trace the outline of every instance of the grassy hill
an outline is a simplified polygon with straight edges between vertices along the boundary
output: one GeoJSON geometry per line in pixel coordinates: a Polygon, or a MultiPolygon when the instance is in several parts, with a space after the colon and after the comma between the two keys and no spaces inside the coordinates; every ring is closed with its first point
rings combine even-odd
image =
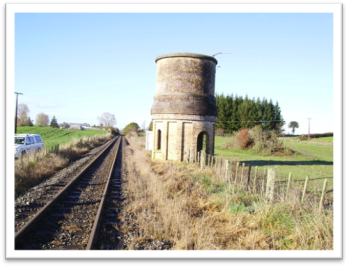
{"type": "Polygon", "coordinates": [[[318,138],[307,141],[299,142],[298,138],[290,137],[286,137],[283,142],[283,145],[293,150],[297,153],[293,155],[275,156],[276,155],[264,156],[255,151],[249,150],[229,149],[225,148],[224,144],[230,140],[226,137],[215,137],[215,153],[216,155],[225,157],[230,160],[244,162],[249,165],[254,166],[259,166],[262,168],[269,166],[273,166],[277,168],[278,178],[281,180],[287,180],[289,174],[291,171],[295,180],[305,180],[306,175],[308,175],[310,180],[309,187],[313,188],[314,186],[321,187],[325,178],[328,178],[328,188],[332,188],[333,178],[333,137],[318,138]]]}
{"type": "Polygon", "coordinates": [[[35,126],[31,127],[27,126],[17,127],[17,133],[20,134],[26,133],[31,134],[40,134],[43,140],[45,147],[50,147],[54,146],[58,144],[64,144],[69,142],[75,139],[80,139],[84,137],[90,137],[107,133],[107,130],[77,130],[63,129],[47,127],[43,127],[35,126]]]}

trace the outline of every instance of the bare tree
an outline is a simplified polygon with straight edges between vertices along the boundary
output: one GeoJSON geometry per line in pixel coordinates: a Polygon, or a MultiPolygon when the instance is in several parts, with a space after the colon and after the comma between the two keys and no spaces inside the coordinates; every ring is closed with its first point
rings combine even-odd
{"type": "Polygon", "coordinates": [[[108,112],[104,112],[101,116],[97,118],[100,124],[101,124],[105,127],[107,127],[116,125],[116,122],[115,115],[112,114],[108,112]]]}
{"type": "Polygon", "coordinates": [[[18,122],[20,126],[28,126],[30,125],[29,116],[28,118],[29,109],[27,105],[23,103],[18,105],[18,122]]]}
{"type": "Polygon", "coordinates": [[[49,116],[43,113],[39,113],[36,118],[36,124],[37,124],[44,127],[47,126],[48,126],[49,122],[49,116]]]}

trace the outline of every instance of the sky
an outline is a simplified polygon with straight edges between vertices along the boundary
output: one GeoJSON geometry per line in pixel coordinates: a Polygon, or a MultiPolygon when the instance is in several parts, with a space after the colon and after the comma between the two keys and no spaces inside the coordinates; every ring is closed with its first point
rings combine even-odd
{"type": "MultiPolygon", "coordinates": [[[[121,129],[132,122],[148,126],[151,120],[151,110],[156,87],[156,57],[164,54],[185,52],[212,55],[222,52],[214,57],[218,60],[216,76],[215,93],[220,94],[265,98],[279,104],[285,124],[285,133],[292,133],[287,126],[290,121],[298,121],[299,127],[294,134],[307,134],[310,126],[310,133],[334,132],[341,137],[342,125],[342,8],[339,4],[143,4],[6,4],[6,74],[5,93],[7,137],[13,134],[16,99],[14,92],[22,93],[18,97],[18,104],[26,104],[29,109],[29,117],[35,122],[36,116],[42,112],[48,115],[50,120],[55,116],[58,122],[99,124],[98,117],[107,112],[115,115],[117,128],[121,129]]],[[[262,257],[271,255],[263,251],[262,257]]]]}
{"type": "Polygon", "coordinates": [[[219,52],[228,53],[215,56],[218,61],[215,88],[217,94],[232,94],[242,96],[266,98],[279,103],[284,120],[286,133],[292,132],[287,126],[290,121],[298,121],[300,126],[296,134],[308,133],[308,118],[310,118],[310,133],[332,132],[334,129],[333,118],[333,13],[76,13],[15,13],[15,91],[21,93],[18,102],[27,104],[30,110],[29,115],[34,121],[38,113],[43,112],[51,117],[55,116],[58,122],[99,124],[97,117],[106,112],[114,114],[117,122],[116,127],[121,129],[131,122],[135,122],[142,126],[145,121],[147,127],[151,120],[150,112],[156,87],[156,57],[162,54],[184,52],[203,54],[211,56],[219,52]]]}

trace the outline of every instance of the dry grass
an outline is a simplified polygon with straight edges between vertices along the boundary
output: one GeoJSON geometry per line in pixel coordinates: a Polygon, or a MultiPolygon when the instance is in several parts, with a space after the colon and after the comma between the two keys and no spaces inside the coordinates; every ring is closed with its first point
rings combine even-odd
{"type": "Polygon", "coordinates": [[[79,139],[75,139],[71,142],[60,146],[59,150],[50,152],[44,150],[38,153],[31,153],[15,161],[15,195],[16,197],[28,190],[29,188],[38,184],[46,178],[50,177],[59,170],[68,166],[69,162],[77,158],[86,153],[91,149],[104,143],[113,136],[109,134],[99,136],[79,139]]]}
{"type": "MultiPolygon", "coordinates": [[[[195,164],[184,165],[167,162],[151,162],[149,153],[141,148],[143,140],[137,137],[128,139],[133,152],[127,157],[127,188],[128,198],[126,212],[133,215],[138,225],[138,237],[133,240],[128,249],[136,249],[136,243],[166,239],[171,241],[174,250],[248,250],[317,249],[333,249],[333,215],[331,211],[325,211],[319,212],[307,205],[302,206],[295,198],[291,197],[289,201],[273,203],[266,202],[261,195],[249,193],[239,188],[226,184],[212,167],[199,170],[195,164]]],[[[129,228],[124,231],[133,231],[129,228]]]]}

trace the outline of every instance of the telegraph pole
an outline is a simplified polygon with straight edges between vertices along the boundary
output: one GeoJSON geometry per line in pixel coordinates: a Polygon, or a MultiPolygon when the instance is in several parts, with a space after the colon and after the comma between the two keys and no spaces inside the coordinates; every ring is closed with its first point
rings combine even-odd
{"type": "Polygon", "coordinates": [[[24,94],[15,92],[16,96],[16,107],[15,122],[15,135],[17,132],[17,118],[18,104],[18,95],[22,95],[24,94]]]}
{"type": "Polygon", "coordinates": [[[310,119],[312,118],[307,118],[308,120],[308,141],[310,138],[310,119]]]}

